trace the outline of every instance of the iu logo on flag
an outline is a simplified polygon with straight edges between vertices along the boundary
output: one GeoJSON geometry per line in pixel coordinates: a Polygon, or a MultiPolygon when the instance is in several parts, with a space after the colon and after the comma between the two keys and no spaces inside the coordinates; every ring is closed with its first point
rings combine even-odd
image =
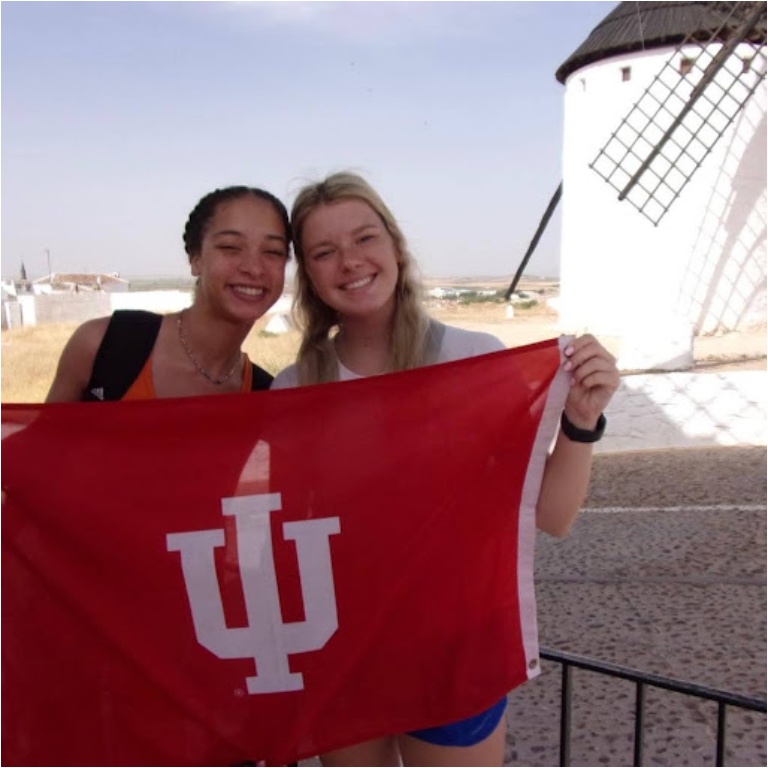
{"type": "Polygon", "coordinates": [[[173,533],[166,536],[167,550],[181,552],[181,565],[198,643],[220,658],[254,658],[257,674],[245,679],[248,693],[257,694],[303,690],[302,673],[290,673],[288,655],[322,649],[338,628],[338,619],[329,538],[340,531],[339,517],[286,522],[282,526],[284,539],[295,541],[305,619],[298,622],[284,622],[281,613],[269,514],[281,510],[281,494],[271,493],[222,499],[222,514],[235,517],[238,560],[248,622],[247,627],[226,627],[223,603],[215,566],[214,550],[225,543],[224,529],[218,529],[173,533]]]}

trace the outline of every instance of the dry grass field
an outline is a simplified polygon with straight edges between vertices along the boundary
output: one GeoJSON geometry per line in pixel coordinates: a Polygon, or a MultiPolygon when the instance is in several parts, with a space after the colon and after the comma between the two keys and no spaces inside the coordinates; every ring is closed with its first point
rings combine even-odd
{"type": "MultiPolygon", "coordinates": [[[[558,336],[557,315],[546,303],[547,298],[557,295],[557,283],[553,281],[521,282],[520,289],[539,294],[540,301],[532,307],[516,309],[514,317],[509,319],[505,303],[475,302],[464,304],[459,301],[429,299],[427,303],[429,312],[439,320],[468,329],[489,332],[498,336],[509,348],[558,336]]],[[[52,381],[60,353],[76,326],[71,325],[43,325],[2,332],[0,395],[3,403],[23,403],[42,402],[52,381]]],[[[694,352],[699,368],[711,370],[741,368],[766,369],[766,335],[764,327],[754,332],[728,334],[724,336],[695,339],[694,352]]],[[[255,326],[243,347],[252,360],[274,374],[293,361],[299,344],[299,334],[294,331],[279,336],[264,333],[267,319],[263,317],[255,326]]],[[[508,286],[502,281],[476,281],[455,279],[451,284],[462,288],[503,290],[508,286]]],[[[610,340],[605,340],[610,349],[610,340]]]]}
{"type": "MultiPolygon", "coordinates": [[[[31,403],[43,401],[53,380],[58,359],[67,341],[77,326],[73,324],[35,326],[2,332],[2,353],[0,371],[0,388],[2,403],[31,403]]],[[[265,335],[262,330],[267,321],[261,320],[254,328],[244,344],[244,349],[252,360],[274,374],[294,360],[300,337],[296,331],[279,336],[265,335]]]]}
{"type": "MultiPolygon", "coordinates": [[[[65,344],[77,326],[72,324],[34,326],[2,332],[2,342],[0,391],[3,403],[30,403],[43,401],[53,379],[58,359],[65,344]]],[[[273,335],[263,332],[268,320],[262,317],[254,326],[243,347],[251,359],[273,374],[294,361],[299,343],[299,333],[294,331],[281,335],[273,335]]],[[[476,327],[493,332],[492,325],[505,323],[505,305],[496,303],[475,303],[462,306],[457,301],[428,301],[429,310],[436,317],[446,322],[469,327],[476,327]]],[[[515,319],[522,327],[528,317],[543,319],[553,314],[541,306],[520,311],[515,319]]],[[[538,330],[539,338],[546,338],[545,330],[538,330]]],[[[527,343],[528,334],[523,334],[520,343],[527,343]]],[[[556,334],[554,326],[550,336],[556,334]]],[[[528,320],[526,327],[533,327],[528,320]]]]}

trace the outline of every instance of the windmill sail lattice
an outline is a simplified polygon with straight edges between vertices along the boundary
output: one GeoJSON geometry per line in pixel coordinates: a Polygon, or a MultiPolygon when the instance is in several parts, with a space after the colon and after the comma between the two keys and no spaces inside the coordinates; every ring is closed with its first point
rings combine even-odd
{"type": "Polygon", "coordinates": [[[626,199],[654,224],[658,224],[706,157],[766,76],[766,2],[719,2],[711,4],[713,17],[718,20],[705,35],[700,30],[686,36],[589,166],[618,191],[620,200],[626,199]]]}

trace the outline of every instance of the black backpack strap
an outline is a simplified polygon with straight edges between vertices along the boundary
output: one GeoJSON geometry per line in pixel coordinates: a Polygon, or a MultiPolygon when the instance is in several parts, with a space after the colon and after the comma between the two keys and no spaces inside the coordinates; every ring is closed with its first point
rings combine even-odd
{"type": "Polygon", "coordinates": [[[254,364],[252,364],[252,378],[251,389],[252,391],[265,390],[269,389],[274,377],[265,370],[254,364]]]}
{"type": "Polygon", "coordinates": [[[101,344],[95,356],[91,377],[81,400],[87,401],[118,400],[123,397],[140,373],[152,351],[162,322],[162,316],[157,314],[141,310],[118,310],[113,313],[101,344]]]}

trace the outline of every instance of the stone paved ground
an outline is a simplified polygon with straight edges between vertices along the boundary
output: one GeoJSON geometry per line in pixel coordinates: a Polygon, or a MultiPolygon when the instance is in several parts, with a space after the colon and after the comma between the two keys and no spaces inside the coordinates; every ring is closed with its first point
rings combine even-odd
{"type": "MultiPolygon", "coordinates": [[[[536,568],[541,645],[749,696],[766,697],[766,453],[764,448],[745,447],[598,455],[586,509],[568,539],[556,540],[540,535],[536,568]],[[637,511],[607,511],[619,507],[637,511]]],[[[576,670],[570,765],[632,765],[633,684],[576,670]]],[[[712,704],[666,692],[648,692],[644,765],[689,766],[714,765],[716,710],[712,704]]],[[[544,661],[542,675],[509,695],[506,765],[558,766],[560,666],[544,661]]],[[[726,765],[766,766],[766,716],[730,710],[726,765]]]]}

